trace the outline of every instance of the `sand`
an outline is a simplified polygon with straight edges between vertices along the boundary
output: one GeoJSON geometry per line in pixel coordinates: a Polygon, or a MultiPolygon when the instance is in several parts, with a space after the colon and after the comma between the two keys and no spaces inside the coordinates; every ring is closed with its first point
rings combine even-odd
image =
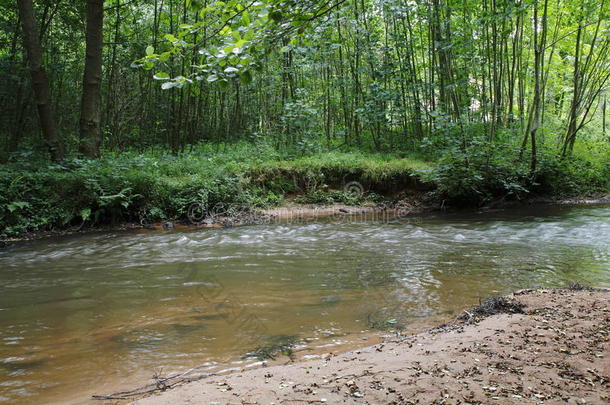
{"type": "Polygon", "coordinates": [[[610,292],[582,290],[529,290],[511,294],[507,299],[524,305],[522,313],[502,313],[490,316],[479,316],[473,311],[464,312],[463,318],[414,336],[404,337],[342,354],[328,354],[322,359],[262,368],[220,376],[212,376],[137,400],[137,405],[188,404],[321,404],[325,403],[392,404],[610,404],[610,292]]]}

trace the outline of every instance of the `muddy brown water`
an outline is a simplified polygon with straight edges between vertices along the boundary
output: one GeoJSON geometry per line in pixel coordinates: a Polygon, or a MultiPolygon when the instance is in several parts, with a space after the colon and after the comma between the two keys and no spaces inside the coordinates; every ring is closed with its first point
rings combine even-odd
{"type": "Polygon", "coordinates": [[[275,348],[293,342],[298,358],[307,358],[371,342],[375,335],[403,327],[405,333],[457,314],[483,297],[527,287],[558,287],[573,281],[610,288],[610,205],[588,206],[544,206],[499,211],[425,215],[400,218],[338,218],[298,223],[269,224],[218,230],[96,234],[23,243],[0,251],[0,402],[25,404],[54,403],[87,403],[91,394],[105,394],[146,384],[154,373],[170,374],[201,365],[202,373],[256,366],[260,360],[244,356],[249,352],[271,354],[278,362],[289,359],[275,348]]]}

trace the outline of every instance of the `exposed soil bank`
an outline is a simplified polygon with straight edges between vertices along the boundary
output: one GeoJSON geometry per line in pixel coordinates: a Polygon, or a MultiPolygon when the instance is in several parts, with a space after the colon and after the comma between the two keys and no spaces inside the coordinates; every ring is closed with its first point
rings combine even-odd
{"type": "MultiPolygon", "coordinates": [[[[77,228],[53,231],[43,231],[30,233],[19,238],[0,239],[0,248],[16,242],[99,232],[140,231],[161,231],[207,229],[215,229],[236,226],[305,220],[327,217],[359,217],[373,220],[382,218],[414,215],[446,209],[442,201],[429,202],[416,197],[401,201],[355,206],[339,204],[327,205],[286,203],[280,207],[265,209],[253,209],[246,211],[242,210],[240,215],[234,217],[214,216],[211,221],[204,221],[200,224],[195,225],[187,221],[171,221],[160,223],[143,225],[129,222],[116,225],[99,226],[87,228],[77,228]]],[[[610,194],[604,194],[589,198],[560,199],[540,198],[521,201],[510,201],[498,200],[478,209],[482,210],[495,209],[507,209],[536,204],[563,205],[581,205],[610,203],[610,194]]]]}
{"type": "Polygon", "coordinates": [[[370,219],[403,216],[433,211],[439,208],[440,204],[425,204],[416,198],[408,201],[392,202],[354,206],[339,204],[326,205],[314,204],[299,204],[288,202],[279,207],[264,209],[245,207],[227,207],[227,211],[235,211],[228,214],[212,211],[198,223],[194,223],[188,220],[173,221],[151,224],[124,223],[116,225],[98,226],[90,228],[76,228],[54,231],[33,232],[18,238],[0,239],[0,248],[11,243],[48,238],[100,232],[140,231],[144,232],[155,231],[214,229],[248,225],[293,222],[334,216],[351,217],[359,217],[363,219],[370,219]]]}
{"type": "Polygon", "coordinates": [[[183,404],[271,404],[335,403],[412,404],[538,404],[542,403],[601,404],[610,402],[610,291],[541,290],[518,292],[506,297],[512,304],[465,311],[462,320],[413,336],[338,355],[328,355],[325,359],[270,367],[203,379],[136,401],[140,405],[183,404]],[[519,313],[503,313],[484,317],[484,312],[498,308],[519,313]]]}

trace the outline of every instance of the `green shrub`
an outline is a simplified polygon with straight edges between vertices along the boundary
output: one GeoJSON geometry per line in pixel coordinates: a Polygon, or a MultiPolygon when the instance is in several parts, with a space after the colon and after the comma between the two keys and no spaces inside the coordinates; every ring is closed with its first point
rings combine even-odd
{"type": "Polygon", "coordinates": [[[610,167],[599,162],[592,162],[579,157],[560,159],[555,151],[548,149],[541,150],[538,156],[537,170],[532,174],[528,155],[520,157],[520,152],[505,145],[490,146],[483,142],[475,143],[465,151],[456,148],[449,150],[443,156],[434,170],[421,172],[422,177],[436,184],[436,197],[461,206],[480,205],[495,199],[518,200],[539,195],[550,196],[559,198],[584,195],[600,191],[607,191],[610,187],[610,167]]]}
{"type": "Polygon", "coordinates": [[[455,145],[450,147],[435,164],[413,155],[364,154],[360,152],[326,152],[285,160],[266,144],[241,143],[230,145],[199,144],[194,146],[190,152],[173,155],[159,149],[146,152],[105,153],[99,160],[67,159],[58,165],[29,156],[0,166],[0,238],[20,236],[29,232],[124,222],[150,222],[185,219],[190,205],[195,202],[210,210],[218,204],[260,207],[280,205],[284,198],[296,196],[296,202],[323,204],[341,203],[354,205],[381,199],[379,193],[415,186],[421,181],[436,185],[435,197],[459,205],[478,205],[496,198],[520,199],[537,194],[560,196],[580,195],[609,189],[610,173],[607,156],[578,155],[574,158],[562,160],[556,158],[556,151],[541,149],[537,173],[530,173],[527,158],[519,159],[519,152],[506,144],[491,147],[484,140],[475,138],[465,151],[455,145]],[[368,192],[361,196],[343,192],[343,186],[350,181],[362,182],[368,192]]]}

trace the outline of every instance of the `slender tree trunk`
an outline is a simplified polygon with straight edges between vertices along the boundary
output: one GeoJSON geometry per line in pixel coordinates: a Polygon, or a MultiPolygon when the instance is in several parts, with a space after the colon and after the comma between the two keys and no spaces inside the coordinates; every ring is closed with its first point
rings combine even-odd
{"type": "Polygon", "coordinates": [[[116,7],[116,14],[114,24],[114,40],[112,45],[112,49],[109,62],[109,72],[107,76],[107,83],[105,95],[106,101],[105,113],[103,115],[103,120],[110,129],[111,143],[111,147],[116,147],[120,142],[119,138],[120,134],[120,122],[121,118],[118,106],[115,101],[117,93],[116,79],[117,65],[117,50],[120,40],[121,12],[121,7],[116,7]]]}
{"type": "Polygon", "coordinates": [[[81,139],[79,151],[86,156],[91,158],[95,158],[99,156],[99,149],[101,141],[101,127],[100,123],[101,101],[102,67],[103,31],[103,0],[88,0],[86,15],[87,19],[86,32],[86,56],[83,80],[83,86],[80,123],[80,133],[81,139]]]}
{"type": "MultiPolygon", "coordinates": [[[[586,32],[583,21],[579,22],[574,58],[573,96],[568,117],[568,125],[561,153],[562,157],[566,157],[572,154],[575,141],[578,133],[588,121],[588,117],[595,102],[610,79],[610,66],[607,62],[610,49],[610,41],[607,37],[601,43],[597,43],[603,17],[600,13],[592,38],[585,48],[583,38],[586,32]]],[[[602,1],[600,10],[604,8],[604,1],[602,1]]],[[[584,13],[584,6],[581,11],[584,13]]]]}
{"type": "Polygon", "coordinates": [[[544,81],[544,58],[546,46],[548,5],[548,0],[544,0],[543,5],[543,14],[541,19],[539,19],[538,8],[538,0],[534,5],[533,28],[534,66],[534,93],[527,127],[521,149],[521,155],[527,144],[528,138],[531,142],[531,152],[530,169],[532,173],[535,173],[537,166],[537,140],[536,135],[540,125],[540,117],[543,103],[544,81]]]}
{"type": "Polygon", "coordinates": [[[37,107],[40,123],[40,127],[44,138],[48,146],[51,157],[54,161],[60,160],[64,157],[63,148],[59,139],[56,119],[52,107],[49,81],[45,70],[42,64],[42,51],[38,31],[35,20],[32,0],[17,0],[23,32],[24,46],[27,52],[31,72],[32,86],[37,107]]]}
{"type": "Polygon", "coordinates": [[[602,108],[602,132],[606,138],[607,141],[610,142],[610,136],[606,136],[606,104],[607,100],[605,96],[604,98],[604,104],[602,108]]]}
{"type": "Polygon", "coordinates": [[[564,139],[564,143],[561,151],[562,156],[567,156],[570,151],[569,145],[570,146],[572,138],[575,138],[577,129],[577,123],[581,101],[581,82],[582,84],[580,67],[581,41],[583,26],[581,22],[580,22],[578,27],[575,48],[573,75],[573,96],[570,107],[567,130],[564,139]]]}

